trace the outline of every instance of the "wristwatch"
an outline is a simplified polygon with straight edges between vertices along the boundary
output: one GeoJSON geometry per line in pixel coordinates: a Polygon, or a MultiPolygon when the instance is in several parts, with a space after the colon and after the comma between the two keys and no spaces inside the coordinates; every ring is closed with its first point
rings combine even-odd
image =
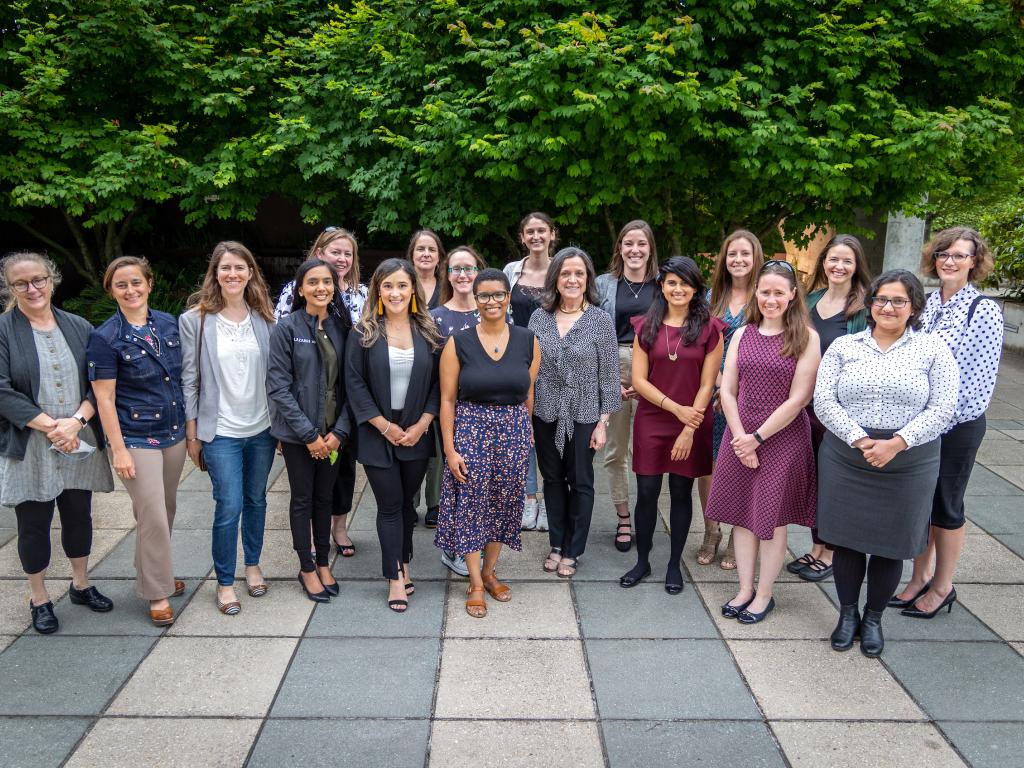
{"type": "Polygon", "coordinates": [[[763,444],[764,440],[761,436],[758,431],[754,431],[752,436],[753,436],[759,445],[763,444]]]}
{"type": "Polygon", "coordinates": [[[77,413],[71,417],[75,419],[84,427],[88,425],[88,420],[81,415],[77,413]]]}

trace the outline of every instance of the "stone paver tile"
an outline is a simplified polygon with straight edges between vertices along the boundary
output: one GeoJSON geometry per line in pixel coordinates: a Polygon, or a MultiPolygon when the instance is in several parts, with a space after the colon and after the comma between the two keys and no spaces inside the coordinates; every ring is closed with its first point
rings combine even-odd
{"type": "Polygon", "coordinates": [[[210,490],[192,491],[180,489],[177,496],[177,505],[174,525],[175,531],[188,530],[211,530],[213,522],[215,503],[210,490]]]}
{"type": "MultiPolygon", "coordinates": [[[[718,565],[725,551],[727,536],[726,534],[719,549],[718,555],[714,561],[707,565],[701,565],[696,562],[697,552],[702,542],[702,536],[690,536],[685,544],[682,562],[691,579],[695,582],[715,582],[728,583],[734,585],[738,584],[737,570],[724,570],[718,565]]],[[[809,549],[803,545],[800,532],[788,537],[788,545],[792,550],[785,563],[809,549]]],[[[800,579],[783,568],[777,579],[778,583],[786,582],[801,583],[800,579]]],[[[810,537],[808,532],[806,543],[810,544],[810,537]]]]}
{"type": "Polygon", "coordinates": [[[1017,441],[1024,442],[1024,429],[1007,429],[1005,430],[1001,430],[1001,433],[1008,437],[1017,441]]]}
{"type": "Polygon", "coordinates": [[[243,765],[260,725],[260,719],[101,718],[66,764],[66,768],[135,768],[141,765],[158,765],[164,768],[215,768],[243,765]]]}
{"type": "Polygon", "coordinates": [[[1010,645],[1022,656],[1024,656],[1024,643],[1011,643],[1010,645]]]}
{"type": "Polygon", "coordinates": [[[978,451],[976,459],[990,469],[999,466],[1012,465],[1021,466],[1024,462],[1024,447],[1020,446],[1015,440],[1009,439],[1001,440],[984,440],[978,451]]]}
{"type": "Polygon", "coordinates": [[[977,720],[1024,721],[1024,659],[1005,644],[989,643],[966,644],[945,642],[888,643],[884,653],[885,664],[934,720],[977,720]]]}
{"type": "Polygon", "coordinates": [[[390,638],[382,642],[369,641],[365,638],[343,639],[302,639],[272,710],[273,717],[386,717],[427,718],[430,713],[438,660],[439,642],[438,638],[390,638]]]}
{"type": "MultiPolygon", "coordinates": [[[[30,592],[27,581],[22,573],[20,578],[0,579],[0,633],[9,634],[19,634],[31,625],[31,616],[29,606],[30,592]]],[[[46,579],[46,587],[51,599],[55,604],[67,591],[70,579],[46,579]]]]}
{"type": "Polygon", "coordinates": [[[536,721],[518,722],[477,720],[471,721],[435,721],[431,737],[430,767],[435,768],[549,768],[552,764],[552,745],[557,745],[557,760],[560,765],[584,768],[598,768],[604,764],[596,722],[550,722],[536,721]],[[471,744],[487,745],[480,749],[466,748],[471,744]]]}
{"type": "Polygon", "coordinates": [[[649,580],[627,590],[615,585],[580,582],[574,586],[583,634],[590,638],[717,638],[718,634],[692,584],[686,584],[682,593],[674,596],[667,594],[661,581],[649,580]]]}
{"type": "MultiPolygon", "coordinates": [[[[346,558],[338,556],[334,558],[332,566],[335,577],[340,581],[351,579],[366,579],[379,581],[383,588],[384,583],[380,545],[375,531],[354,531],[350,533],[357,550],[356,556],[346,558]]],[[[410,570],[414,583],[423,580],[446,580],[449,571],[440,561],[440,551],[433,544],[434,531],[425,529],[421,525],[415,529],[413,536],[413,559],[410,564],[410,570]]],[[[297,555],[291,551],[292,562],[289,572],[298,573],[297,555]]],[[[506,553],[499,563],[499,569],[506,553]]]]}
{"type": "MultiPolygon", "coordinates": [[[[400,614],[388,609],[386,603],[388,591],[384,580],[376,581],[339,581],[341,591],[339,596],[332,598],[331,603],[317,606],[305,637],[349,637],[356,636],[379,637],[440,637],[446,584],[442,582],[421,580],[416,582],[415,593],[409,597],[409,608],[400,614]]],[[[294,599],[299,599],[300,588],[296,580],[294,587],[294,599]]],[[[302,594],[301,600],[309,602],[302,594]]]]}
{"type": "MultiPolygon", "coordinates": [[[[614,582],[615,588],[620,577],[636,564],[636,549],[624,554],[615,549],[611,532],[602,534],[592,532],[588,541],[586,552],[580,561],[580,566],[574,578],[576,582],[587,581],[614,582]]],[[[652,563],[654,578],[659,576],[663,579],[669,552],[669,535],[659,530],[654,533],[654,547],[652,551],[652,563]]],[[[536,565],[538,571],[550,547],[545,547],[536,565]]]]}
{"type": "Polygon", "coordinates": [[[268,493],[267,498],[267,510],[265,518],[265,531],[274,530],[290,530],[289,510],[290,494],[272,493],[268,493]]]}
{"type": "MultiPolygon", "coordinates": [[[[260,565],[265,578],[271,578],[275,579],[286,578],[294,580],[300,569],[297,553],[293,547],[290,530],[281,530],[265,529],[263,546],[260,557],[260,565]]],[[[236,552],[236,565],[235,572],[236,578],[244,580],[245,572],[244,551],[239,537],[236,552]]],[[[213,572],[214,578],[217,573],[213,572]]]]}
{"type": "Polygon", "coordinates": [[[751,625],[744,625],[733,619],[724,618],[721,614],[721,605],[734,597],[737,591],[735,585],[716,583],[700,583],[698,587],[714,622],[724,637],[742,639],[827,639],[835,625],[837,616],[835,608],[816,584],[801,582],[792,584],[778,582],[772,590],[777,606],[764,621],[751,625]]]}
{"type": "Polygon", "coordinates": [[[138,664],[155,641],[147,637],[62,637],[58,634],[50,636],[24,635],[5,650],[0,665],[0,714],[34,715],[90,715],[99,713],[138,664]]]}
{"type": "Polygon", "coordinates": [[[263,597],[253,598],[247,594],[244,580],[236,583],[235,591],[242,608],[241,612],[233,616],[222,615],[216,607],[216,579],[209,579],[204,581],[187,608],[169,629],[168,634],[176,636],[260,636],[297,637],[302,635],[314,606],[299,590],[297,582],[293,585],[288,582],[271,582],[268,592],[263,597]]]}
{"type": "MultiPolygon", "coordinates": [[[[176,578],[198,578],[205,577],[212,567],[211,542],[211,530],[192,530],[184,529],[174,531],[171,538],[174,569],[176,578]]],[[[133,578],[137,575],[134,563],[136,539],[136,532],[132,531],[126,535],[107,557],[91,571],[91,575],[97,578],[133,578]]],[[[106,532],[98,531],[94,533],[94,554],[96,551],[95,534],[106,532]]],[[[124,532],[116,532],[120,537],[124,532]]]]}
{"type": "Polygon", "coordinates": [[[958,601],[1005,640],[1012,641],[1024,641],[1024,618],[1019,607],[1024,606],[1024,584],[1010,585],[986,585],[964,584],[957,588],[958,601]]]}
{"type": "MultiPolygon", "coordinates": [[[[191,491],[212,493],[212,484],[208,473],[196,470],[194,469],[184,476],[179,485],[179,491],[191,491]]],[[[186,461],[185,465],[186,469],[192,466],[190,461],[186,461]]]]}
{"type": "Polygon", "coordinates": [[[1020,495],[1020,490],[1013,484],[980,464],[975,464],[966,492],[967,496],[990,496],[994,495],[1005,496],[1020,495]]]}
{"type": "Polygon", "coordinates": [[[974,768],[1024,768],[1024,754],[1021,749],[1022,728],[1020,724],[996,723],[962,723],[940,722],[939,726],[953,744],[967,759],[974,768]]]}
{"type": "Polygon", "coordinates": [[[719,640],[598,640],[586,639],[586,647],[594,688],[602,718],[647,720],[670,719],[760,719],[760,714],[724,643],[719,640]],[[713,681],[714,695],[694,695],[708,688],[709,681],[713,681]]]}
{"type": "Polygon", "coordinates": [[[965,497],[965,509],[968,519],[972,521],[980,528],[991,534],[1014,533],[1021,531],[1021,510],[1024,506],[1024,494],[1010,496],[971,496],[965,497]]]}
{"type": "Polygon", "coordinates": [[[285,766],[301,766],[305,768],[333,768],[346,765],[357,765],[361,768],[422,768],[427,747],[430,725],[428,720],[286,720],[270,719],[266,723],[248,763],[248,768],[281,768],[285,766]]]}
{"type": "Polygon", "coordinates": [[[995,537],[1005,546],[1020,557],[1024,558],[1024,533],[1014,533],[1012,534],[996,534],[995,537]]]}
{"type": "Polygon", "coordinates": [[[445,641],[434,715],[439,718],[467,718],[592,719],[595,715],[580,641],[564,640],[450,639],[445,641]]]}
{"type": "Polygon", "coordinates": [[[485,594],[488,613],[483,621],[469,616],[465,609],[466,587],[461,580],[449,584],[446,630],[446,637],[489,638],[507,637],[526,638],[580,638],[568,583],[545,583],[523,582],[510,584],[513,596],[511,601],[502,603],[485,594]]]}
{"type": "Polygon", "coordinates": [[[91,723],[91,718],[23,717],[0,717],[0,763],[7,768],[49,768],[60,765],[91,723]]]}
{"type": "Polygon", "coordinates": [[[13,540],[17,533],[16,529],[12,528],[0,527],[0,547],[6,544],[10,541],[13,540]]]}
{"type": "Polygon", "coordinates": [[[986,412],[986,416],[998,420],[1019,420],[1024,419],[1024,410],[1010,403],[994,398],[986,412]]]}
{"type": "Polygon", "coordinates": [[[816,719],[826,713],[830,719],[923,719],[923,714],[880,663],[864,657],[856,648],[844,654],[833,651],[826,641],[749,641],[731,640],[729,645],[744,676],[768,719],[816,719]],[[812,690],[814,695],[803,695],[812,690]]]}
{"type": "Polygon", "coordinates": [[[5,649],[17,639],[20,635],[0,635],[0,653],[5,649]]]}
{"type": "Polygon", "coordinates": [[[268,709],[293,652],[297,640],[289,638],[215,638],[163,637],[111,705],[109,714],[149,716],[213,716],[256,717],[264,715],[268,709]]]}
{"type": "Polygon", "coordinates": [[[793,768],[819,768],[823,766],[843,766],[847,768],[875,768],[880,765],[892,768],[913,768],[926,765],[930,768],[961,768],[965,765],[935,727],[928,723],[877,723],[811,722],[773,722],[771,726],[793,768]]]}
{"type": "Polygon", "coordinates": [[[1024,489],[1024,466],[1019,463],[1020,459],[1018,459],[1018,463],[1013,465],[995,466],[989,465],[992,471],[1003,478],[1012,483],[1019,489],[1024,489]]]}
{"type": "Polygon", "coordinates": [[[728,764],[732,768],[782,768],[785,764],[766,726],[758,722],[727,721],[709,722],[673,722],[615,721],[603,720],[602,725],[610,766],[665,766],[667,758],[676,757],[679,765],[696,766],[711,766],[728,764]]]}
{"type": "MultiPolygon", "coordinates": [[[[550,550],[547,532],[523,531],[521,539],[523,551],[517,552],[503,546],[497,565],[497,570],[503,580],[518,580],[525,579],[554,582],[561,581],[553,574],[549,574],[543,571],[542,564],[550,550]]],[[[456,584],[462,583],[468,586],[468,579],[453,575],[456,584]]],[[[580,574],[585,566],[581,563],[580,574]]]]}
{"type": "Polygon", "coordinates": [[[961,558],[957,566],[956,583],[1024,583],[1024,560],[1006,547],[998,540],[990,536],[968,536],[965,540],[961,558]]]}
{"type": "MultiPolygon", "coordinates": [[[[93,495],[92,510],[93,529],[122,529],[126,530],[134,528],[136,524],[132,510],[132,501],[126,492],[116,492],[112,493],[97,493],[93,495]]],[[[59,515],[55,513],[53,526],[59,525],[59,515]]]]}
{"type": "MultiPolygon", "coordinates": [[[[93,535],[90,562],[94,564],[98,562],[111,551],[126,534],[125,530],[94,530],[93,535]]],[[[60,530],[51,529],[51,562],[47,572],[48,578],[70,578],[71,574],[70,562],[64,553],[60,540],[60,530]]],[[[15,577],[21,579],[25,576],[17,550],[17,540],[13,539],[0,548],[0,577],[15,577]]]]}
{"type": "MultiPolygon", "coordinates": [[[[155,636],[163,634],[165,628],[152,625],[148,612],[148,602],[136,596],[134,579],[95,580],[91,582],[102,593],[114,602],[114,609],[107,613],[96,613],[84,606],[72,604],[66,595],[55,605],[55,611],[61,623],[60,632],[67,635],[132,635],[155,636]]],[[[185,593],[177,598],[170,598],[173,609],[179,615],[199,585],[198,580],[185,580],[185,593]]]]}

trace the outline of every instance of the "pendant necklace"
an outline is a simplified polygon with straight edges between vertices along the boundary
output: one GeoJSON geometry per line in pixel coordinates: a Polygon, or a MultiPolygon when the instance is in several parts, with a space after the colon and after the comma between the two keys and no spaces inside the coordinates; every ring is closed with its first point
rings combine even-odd
{"type": "Polygon", "coordinates": [[[669,326],[665,326],[666,340],[666,351],[669,360],[675,362],[678,358],[678,350],[683,338],[682,329],[680,327],[680,334],[674,350],[669,350],[669,338],[668,330],[669,326]]]}
{"type": "MultiPolygon", "coordinates": [[[[497,341],[494,345],[493,349],[495,354],[498,354],[500,351],[500,344],[504,336],[507,326],[499,334],[497,341]]],[[[478,337],[482,338],[483,335],[478,326],[478,337]]]]}
{"type": "Polygon", "coordinates": [[[644,280],[635,284],[630,281],[624,275],[622,279],[627,288],[635,300],[638,300],[640,295],[643,291],[647,284],[644,280]],[[634,284],[639,286],[638,290],[634,290],[634,284]]]}

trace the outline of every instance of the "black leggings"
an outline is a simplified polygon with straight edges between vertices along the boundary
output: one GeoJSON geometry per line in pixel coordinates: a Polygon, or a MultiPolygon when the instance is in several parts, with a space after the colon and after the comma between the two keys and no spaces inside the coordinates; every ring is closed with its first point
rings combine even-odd
{"type": "MultiPolygon", "coordinates": [[[[634,513],[635,521],[638,562],[642,563],[647,562],[653,546],[653,535],[658,521],[658,500],[661,492],[663,475],[638,475],[636,476],[637,486],[637,496],[634,513]]],[[[678,569],[692,519],[692,488],[694,479],[669,473],[671,548],[669,566],[678,569]]]]}
{"type": "Polygon", "coordinates": [[[883,611],[897,588],[902,575],[903,561],[874,555],[869,556],[860,552],[836,545],[833,560],[835,586],[841,605],[858,605],[861,586],[867,573],[867,595],[865,607],[879,612],[883,611]]]}
{"type": "Polygon", "coordinates": [[[92,491],[66,488],[55,500],[43,501],[27,501],[15,506],[18,532],[18,553],[25,573],[34,575],[49,567],[51,553],[50,532],[55,504],[59,512],[61,523],[61,541],[66,556],[70,558],[86,557],[91,553],[92,533],[91,504],[92,491]]]}
{"type": "Polygon", "coordinates": [[[377,504],[377,529],[382,555],[382,570],[384,577],[393,580],[398,578],[398,564],[411,562],[413,551],[413,531],[416,515],[413,500],[423,481],[426,471],[428,458],[403,461],[395,459],[390,467],[385,468],[364,466],[366,474],[377,504]]]}
{"type": "Polygon", "coordinates": [[[313,572],[317,566],[324,567],[329,566],[332,497],[337,475],[337,462],[333,466],[329,460],[312,458],[306,445],[282,442],[282,451],[286,466],[291,494],[289,510],[289,519],[294,549],[297,553],[302,572],[313,572]],[[310,540],[310,525],[312,521],[313,544],[310,540]],[[311,547],[315,548],[315,561],[310,553],[311,547]]]}

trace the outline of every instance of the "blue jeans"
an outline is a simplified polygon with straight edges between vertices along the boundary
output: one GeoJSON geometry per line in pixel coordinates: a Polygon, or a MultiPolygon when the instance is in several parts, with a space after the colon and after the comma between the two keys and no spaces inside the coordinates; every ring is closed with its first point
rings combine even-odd
{"type": "Polygon", "coordinates": [[[525,493],[528,495],[534,495],[538,492],[537,463],[536,450],[531,446],[527,468],[527,475],[525,493]]]}
{"type": "Polygon", "coordinates": [[[276,442],[268,430],[248,438],[215,437],[213,441],[203,443],[203,451],[212,483],[215,506],[212,536],[212,555],[219,585],[228,586],[234,583],[239,521],[241,520],[243,551],[246,566],[258,566],[263,544],[266,509],[266,484],[274,457],[276,442]]]}

